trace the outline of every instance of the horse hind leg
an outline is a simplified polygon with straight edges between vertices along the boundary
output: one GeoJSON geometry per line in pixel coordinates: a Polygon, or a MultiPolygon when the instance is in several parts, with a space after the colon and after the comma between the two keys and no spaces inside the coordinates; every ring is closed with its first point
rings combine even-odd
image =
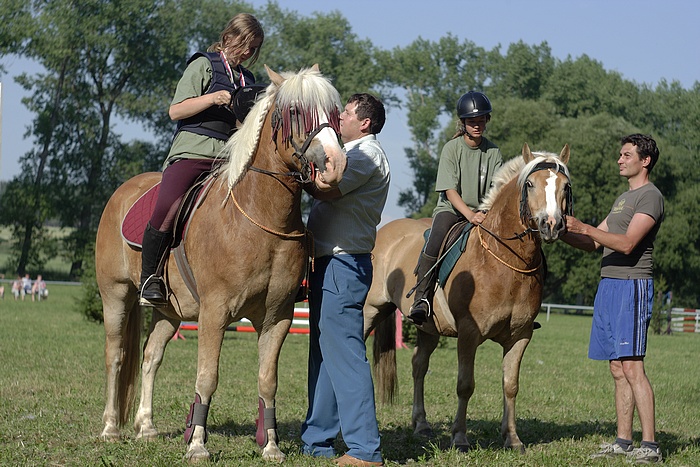
{"type": "Polygon", "coordinates": [[[429,367],[429,360],[431,355],[437,346],[439,341],[439,336],[426,333],[418,329],[417,332],[417,339],[412,358],[412,365],[414,388],[414,393],[412,413],[412,425],[414,429],[414,434],[422,436],[432,436],[433,432],[431,427],[427,420],[426,415],[424,397],[425,377],[429,367]]]}
{"type": "MultiPolygon", "coordinates": [[[[114,441],[120,439],[120,428],[125,425],[130,415],[135,399],[135,382],[139,365],[141,351],[140,346],[140,340],[142,321],[141,309],[136,302],[135,292],[131,294],[126,289],[120,291],[114,289],[107,291],[102,290],[105,334],[106,399],[105,408],[102,419],[104,426],[99,438],[104,441],[114,441]]],[[[126,284],[121,288],[129,288],[126,284]]]]}
{"type": "Polygon", "coordinates": [[[167,345],[179,327],[180,321],[168,318],[154,308],[148,337],[144,349],[143,363],[141,369],[142,376],[140,404],[134,419],[134,429],[136,433],[136,438],[148,441],[156,439],[158,434],[153,422],[153,397],[156,374],[162,362],[163,356],[167,345]]]}

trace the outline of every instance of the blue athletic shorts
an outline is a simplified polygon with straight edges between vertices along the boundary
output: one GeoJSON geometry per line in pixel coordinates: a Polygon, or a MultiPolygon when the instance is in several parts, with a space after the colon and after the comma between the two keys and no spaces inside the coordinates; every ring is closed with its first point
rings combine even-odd
{"type": "Polygon", "coordinates": [[[594,304],[594,313],[590,337],[588,357],[594,360],[615,360],[627,357],[644,357],[646,352],[647,332],[652,314],[654,288],[652,279],[619,279],[603,278],[599,284],[594,304]]]}

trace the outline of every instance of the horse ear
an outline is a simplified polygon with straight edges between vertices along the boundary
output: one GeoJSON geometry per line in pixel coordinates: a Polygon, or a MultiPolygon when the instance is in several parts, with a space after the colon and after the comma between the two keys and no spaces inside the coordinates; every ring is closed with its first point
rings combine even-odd
{"type": "Polygon", "coordinates": [[[526,164],[535,159],[527,143],[524,143],[522,150],[522,156],[526,164]]]}
{"type": "Polygon", "coordinates": [[[284,78],[280,75],[272,70],[265,64],[264,63],[264,67],[272,83],[273,83],[278,86],[279,86],[284,82],[284,78]]]}
{"type": "Polygon", "coordinates": [[[567,143],[562,150],[559,157],[561,161],[565,164],[569,164],[568,163],[570,156],[570,149],[568,143],[567,143]]]}
{"type": "Polygon", "coordinates": [[[311,68],[311,70],[316,72],[320,72],[319,66],[318,63],[315,63],[311,68]]]}

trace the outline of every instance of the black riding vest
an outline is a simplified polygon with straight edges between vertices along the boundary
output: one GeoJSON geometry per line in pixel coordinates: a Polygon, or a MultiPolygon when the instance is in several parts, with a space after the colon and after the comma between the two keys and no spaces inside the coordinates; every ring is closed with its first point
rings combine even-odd
{"type": "MultiPolygon", "coordinates": [[[[176,134],[181,131],[186,131],[226,141],[236,129],[236,117],[229,106],[212,106],[191,117],[178,121],[176,134]]],[[[218,52],[197,52],[187,61],[188,65],[198,57],[203,56],[209,60],[212,68],[212,79],[209,87],[204,94],[210,94],[222,90],[226,90],[232,93],[241,86],[236,83],[231,83],[221,56],[218,52]]],[[[243,75],[246,84],[251,84],[255,82],[254,74],[240,65],[239,70],[243,75]]]]}

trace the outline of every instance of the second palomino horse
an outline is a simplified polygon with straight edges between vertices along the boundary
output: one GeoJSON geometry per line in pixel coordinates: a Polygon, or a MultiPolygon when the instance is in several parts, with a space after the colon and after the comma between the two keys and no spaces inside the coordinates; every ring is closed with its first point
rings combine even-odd
{"type": "MultiPolygon", "coordinates": [[[[426,418],[424,403],[424,381],[431,353],[436,349],[440,335],[457,337],[458,359],[457,393],[458,403],[451,436],[452,444],[459,449],[468,449],[470,445],[466,435],[466,410],[475,387],[474,364],[477,347],[489,338],[503,347],[503,413],[501,430],[506,448],[525,450],[516,430],[515,402],[519,387],[519,371],[524,352],[532,336],[535,317],[540,311],[545,270],[541,242],[553,242],[565,232],[565,214],[571,211],[571,188],[568,169],[569,149],[566,145],[560,155],[532,153],[525,144],[521,156],[507,162],[495,176],[494,185],[479,208],[489,212],[482,224],[472,229],[464,251],[445,283],[436,290],[433,314],[429,320],[418,328],[417,343],[413,356],[414,393],[412,421],[416,434],[429,434],[431,430],[426,418]]],[[[379,392],[387,399],[391,399],[396,383],[396,368],[393,314],[397,307],[407,313],[413,300],[406,295],[415,283],[413,271],[424,243],[424,231],[431,225],[424,220],[402,219],[387,224],[379,230],[373,256],[374,278],[365,307],[365,336],[375,329],[374,347],[376,380],[379,392]]]]}

